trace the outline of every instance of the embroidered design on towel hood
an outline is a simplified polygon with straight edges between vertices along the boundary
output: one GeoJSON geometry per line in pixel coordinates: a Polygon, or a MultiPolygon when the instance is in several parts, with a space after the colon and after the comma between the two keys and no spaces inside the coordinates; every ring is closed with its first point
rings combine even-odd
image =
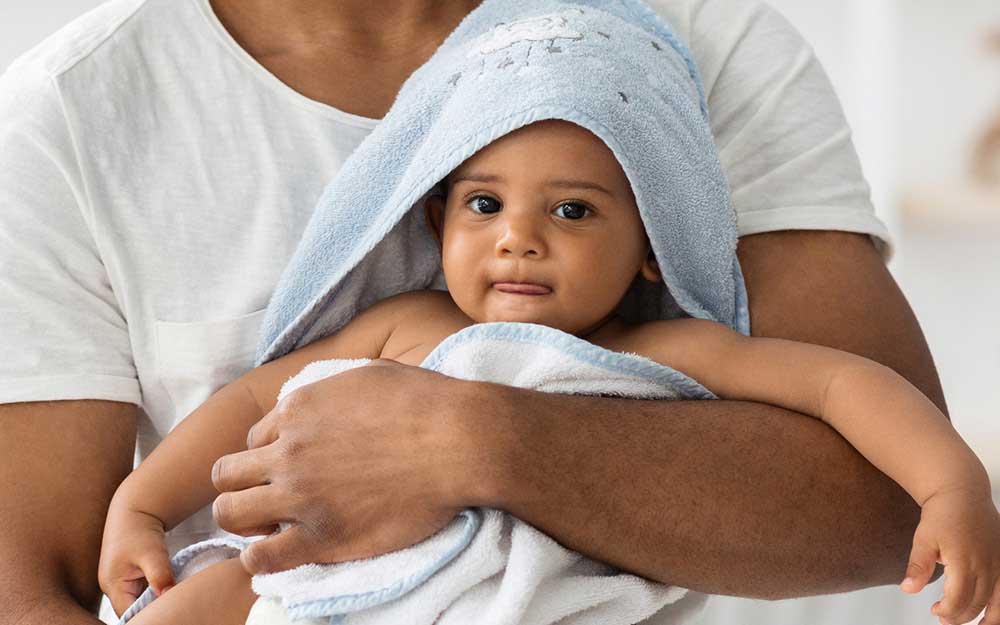
{"type": "Polygon", "coordinates": [[[257,366],[338,330],[356,314],[380,300],[409,290],[446,289],[438,249],[425,224],[423,202],[447,174],[494,140],[536,121],[559,118],[591,131],[609,147],[626,173],[663,277],[663,284],[634,281],[618,310],[630,322],[686,316],[716,320],[749,335],[749,319],[745,286],[736,255],[736,217],[711,133],[703,87],[689,50],[654,11],[638,0],[486,0],[457,26],[432,57],[406,80],[389,112],[351,155],[325,189],[270,302],[261,331],[256,358],[257,366]]]}

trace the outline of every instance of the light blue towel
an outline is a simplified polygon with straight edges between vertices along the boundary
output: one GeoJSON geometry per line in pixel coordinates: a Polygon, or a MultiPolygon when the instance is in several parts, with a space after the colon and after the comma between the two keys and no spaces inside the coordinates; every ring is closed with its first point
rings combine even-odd
{"type": "Polygon", "coordinates": [[[661,18],[639,0],[486,0],[463,20],[428,62],[406,81],[387,115],[342,166],[324,192],[268,307],[257,352],[259,365],[339,329],[356,314],[377,301],[405,291],[445,287],[439,253],[424,224],[423,200],[439,181],[474,153],[498,138],[534,121],[564,119],[588,129],[608,145],[627,174],[665,282],[661,286],[637,280],[619,310],[630,322],[685,315],[722,322],[748,335],[749,327],[746,293],[736,254],[736,218],[708,123],[703,88],[689,51],[661,18]]]}

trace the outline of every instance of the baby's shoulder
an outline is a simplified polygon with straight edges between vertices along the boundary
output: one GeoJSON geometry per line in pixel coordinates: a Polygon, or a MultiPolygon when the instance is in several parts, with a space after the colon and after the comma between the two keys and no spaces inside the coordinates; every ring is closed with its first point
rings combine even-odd
{"type": "Polygon", "coordinates": [[[619,334],[616,340],[634,343],[658,342],[665,340],[679,340],[693,337],[697,338],[709,335],[727,334],[733,331],[724,324],[709,320],[687,317],[658,320],[626,325],[619,334]]]}
{"type": "Polygon", "coordinates": [[[387,300],[385,305],[393,307],[393,330],[382,350],[382,357],[405,361],[407,357],[417,363],[443,339],[473,323],[454,302],[449,293],[444,291],[426,290],[401,294],[387,300]]]}
{"type": "Polygon", "coordinates": [[[383,314],[390,314],[394,316],[403,316],[429,314],[437,316],[445,315],[450,316],[461,312],[447,291],[428,289],[401,293],[378,302],[373,308],[378,307],[382,309],[383,314]]]}
{"type": "Polygon", "coordinates": [[[740,335],[724,324],[709,320],[686,317],[633,324],[626,326],[603,346],[616,351],[636,353],[666,365],[675,367],[697,355],[717,354],[728,346],[730,341],[740,335]]]}

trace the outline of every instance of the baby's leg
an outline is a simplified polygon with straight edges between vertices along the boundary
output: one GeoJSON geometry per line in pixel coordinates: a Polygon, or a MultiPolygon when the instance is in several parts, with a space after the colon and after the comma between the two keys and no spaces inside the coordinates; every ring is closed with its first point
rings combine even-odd
{"type": "Polygon", "coordinates": [[[212,565],[184,580],[159,597],[129,621],[129,625],[244,625],[251,608],[257,597],[251,589],[251,577],[244,571],[238,557],[212,565]]]}

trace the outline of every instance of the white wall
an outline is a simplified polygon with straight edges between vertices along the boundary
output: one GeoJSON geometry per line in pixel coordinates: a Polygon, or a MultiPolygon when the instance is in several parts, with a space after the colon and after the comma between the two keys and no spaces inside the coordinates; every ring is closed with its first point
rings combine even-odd
{"type": "Polygon", "coordinates": [[[984,31],[990,27],[1000,30],[1000,3],[995,0],[961,0],[954,2],[939,0],[899,0],[905,9],[900,11],[903,62],[900,66],[903,89],[900,111],[901,124],[909,130],[900,137],[901,159],[901,184],[910,187],[920,187],[930,178],[934,182],[954,180],[963,176],[973,138],[988,117],[1000,115],[1000,54],[992,53],[992,62],[983,44],[984,31]]]}
{"type": "Polygon", "coordinates": [[[46,36],[76,17],[101,4],[99,0],[46,0],[42,2],[34,2],[26,0],[1,0],[0,5],[0,71],[7,67],[17,56],[29,49],[46,36]]]}

